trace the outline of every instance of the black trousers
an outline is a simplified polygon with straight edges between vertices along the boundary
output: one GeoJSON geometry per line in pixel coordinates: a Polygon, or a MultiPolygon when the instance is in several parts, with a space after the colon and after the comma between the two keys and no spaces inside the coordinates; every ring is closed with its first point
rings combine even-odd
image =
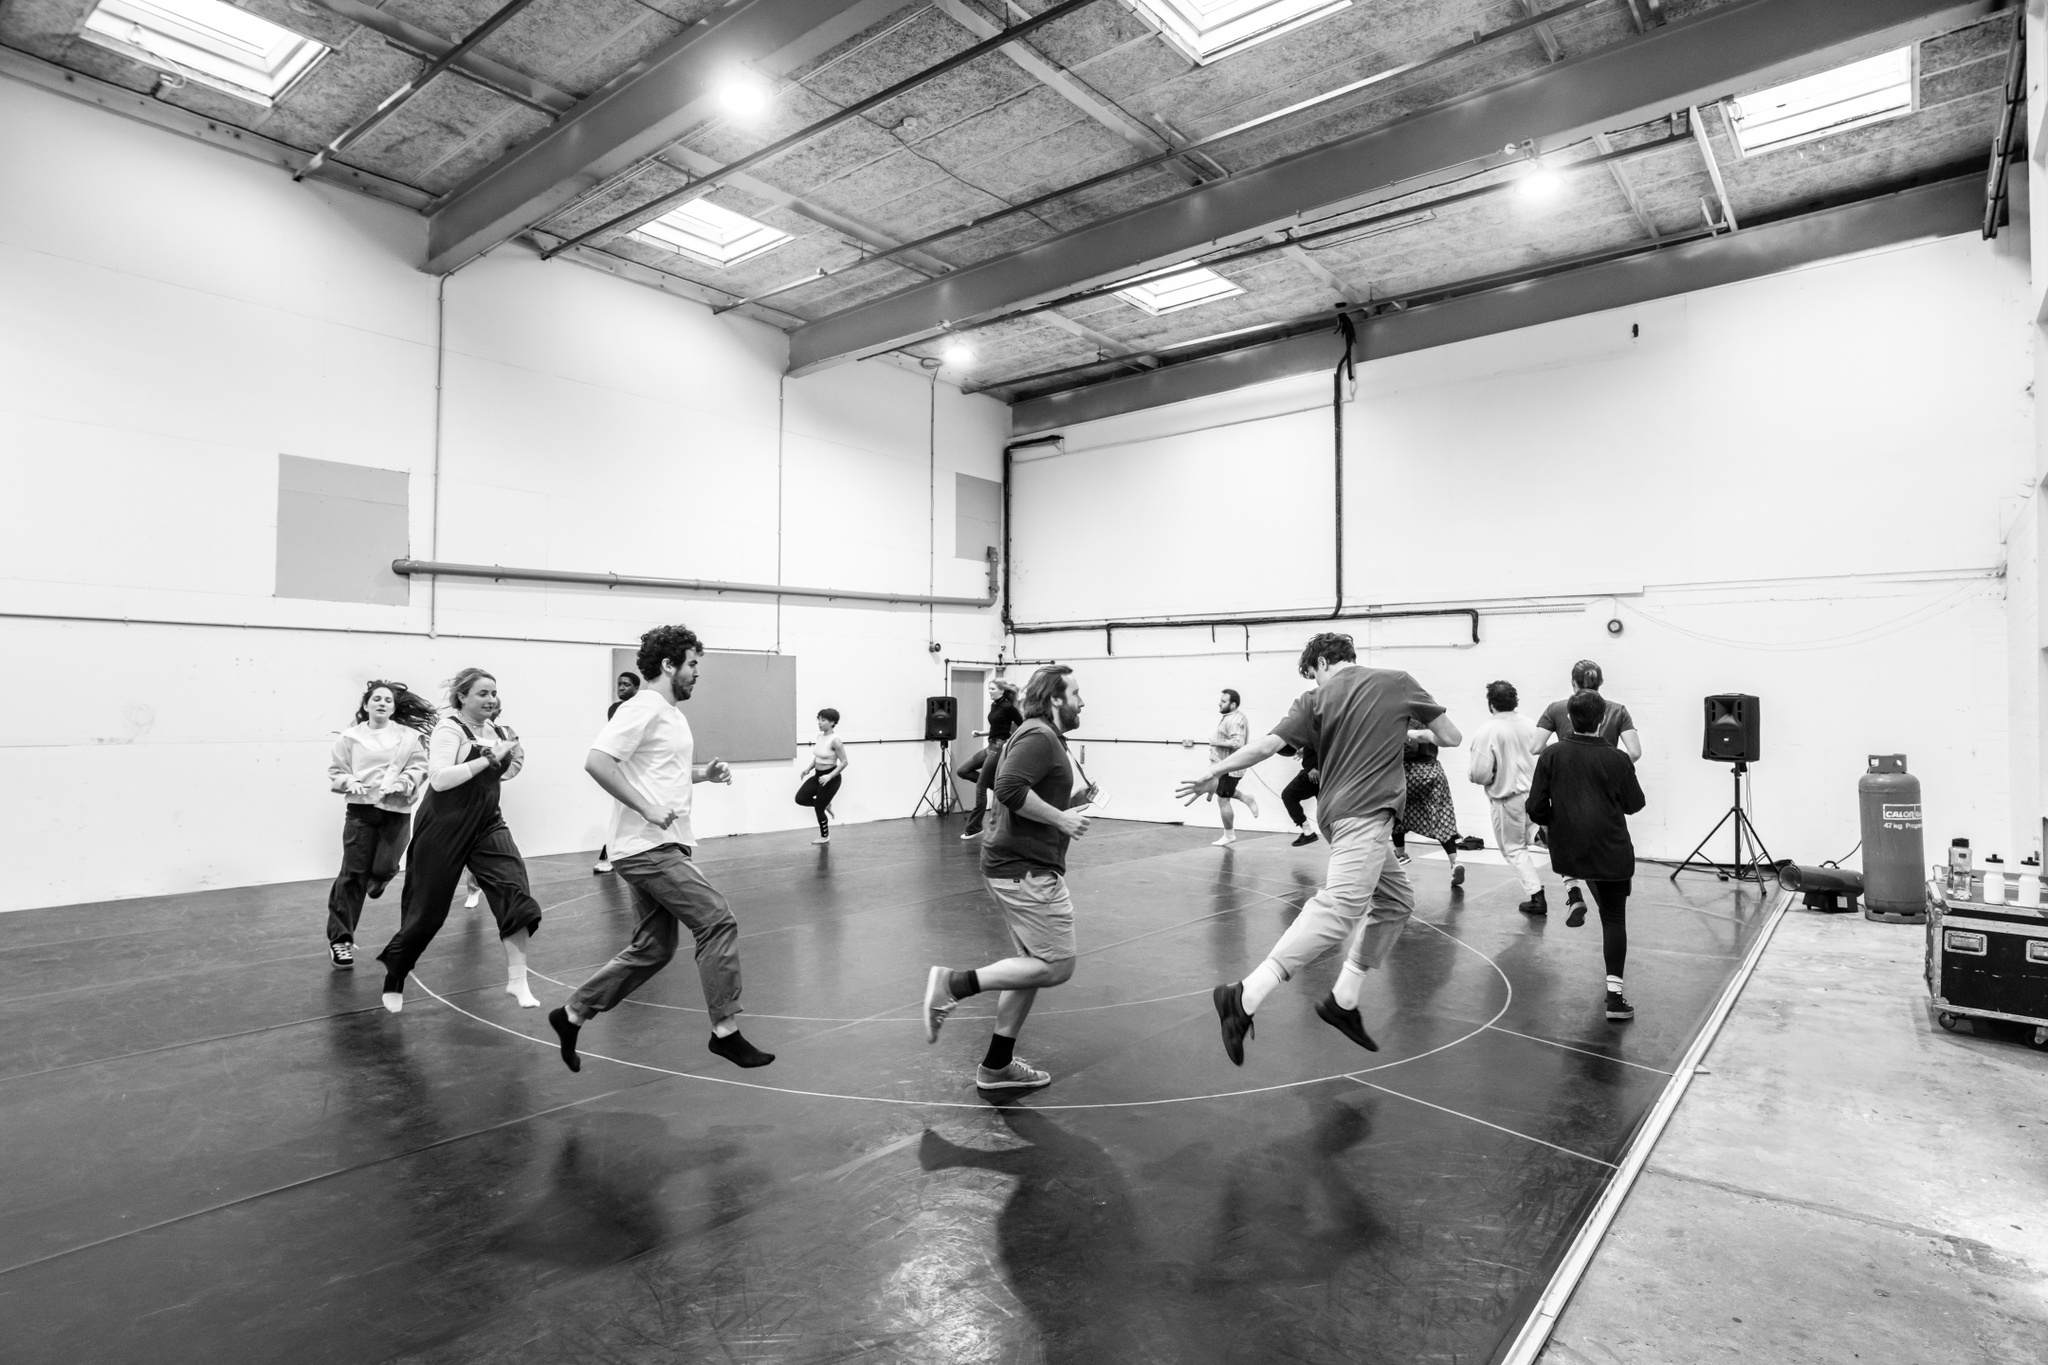
{"type": "Polygon", "coordinates": [[[999,765],[996,760],[999,749],[992,744],[976,754],[956,769],[956,774],[963,779],[970,779],[976,781],[976,795],[971,817],[978,820],[985,815],[991,790],[999,765]]]}
{"type": "Polygon", "coordinates": [[[1606,975],[1623,978],[1628,942],[1626,919],[1626,903],[1632,887],[1632,880],[1606,881],[1590,881],[1586,883],[1592,894],[1600,914],[1606,975]]]}
{"type": "Polygon", "coordinates": [[[1281,791],[1281,801],[1291,822],[1298,827],[1308,823],[1302,802],[1319,796],[1319,784],[1304,772],[1296,775],[1281,791]]]}
{"type": "Polygon", "coordinates": [[[465,867],[475,876],[503,938],[523,929],[531,932],[538,929],[543,913],[531,893],[525,866],[508,827],[492,810],[490,822],[469,841],[429,837],[436,831],[423,820],[410,845],[400,928],[379,957],[390,976],[401,980],[410,973],[445,921],[465,867]]]}
{"type": "Polygon", "coordinates": [[[818,772],[814,770],[800,786],[794,798],[796,804],[814,808],[818,826],[822,834],[829,831],[828,810],[841,785],[842,775],[837,769],[821,783],[818,772]]]}
{"type": "Polygon", "coordinates": [[[410,813],[352,802],[347,805],[342,839],[343,855],[340,873],[332,884],[328,900],[327,936],[330,943],[353,942],[366,895],[380,892],[397,873],[405,849],[410,826],[410,813]]]}

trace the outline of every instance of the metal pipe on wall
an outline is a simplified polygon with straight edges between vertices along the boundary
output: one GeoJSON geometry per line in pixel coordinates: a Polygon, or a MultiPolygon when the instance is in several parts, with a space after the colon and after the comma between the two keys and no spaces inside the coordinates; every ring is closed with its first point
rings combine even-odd
{"type": "Polygon", "coordinates": [[[425,575],[671,591],[685,591],[772,597],[789,597],[926,606],[992,607],[998,599],[996,557],[992,552],[988,558],[989,590],[982,598],[888,593],[709,580],[679,579],[440,562],[402,558],[392,561],[392,572],[406,576],[425,575]]]}

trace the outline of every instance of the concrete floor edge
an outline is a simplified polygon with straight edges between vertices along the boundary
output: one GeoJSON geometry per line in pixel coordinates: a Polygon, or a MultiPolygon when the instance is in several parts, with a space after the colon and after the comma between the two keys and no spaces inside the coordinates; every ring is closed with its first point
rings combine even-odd
{"type": "Polygon", "coordinates": [[[1615,1177],[1609,1182],[1590,1216],[1578,1231],[1559,1266],[1519,1333],[1499,1360],[1498,1365],[1534,1365],[1548,1343],[1556,1325],[1683,1098],[1696,1072],[1729,1018],[1794,898],[1792,893],[1781,888],[1774,897],[1763,926],[1739,968],[1625,1151],[1615,1177]]]}

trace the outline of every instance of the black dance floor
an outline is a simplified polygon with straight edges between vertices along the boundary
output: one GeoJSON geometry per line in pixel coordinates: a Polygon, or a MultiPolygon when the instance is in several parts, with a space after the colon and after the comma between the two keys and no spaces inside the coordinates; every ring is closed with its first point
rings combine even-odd
{"type": "MultiPolygon", "coordinates": [[[[1006,951],[957,820],[847,826],[821,852],[800,832],[715,840],[700,853],[742,920],[748,1035],[781,1060],[745,1073],[710,1055],[695,972],[682,960],[586,1032],[583,1073],[563,1069],[541,1017],[502,993],[502,958],[485,911],[455,912],[394,1018],[378,1007],[379,970],[331,971],[323,948],[324,884],[309,883],[0,915],[0,1088],[7,1174],[0,1218],[0,1354],[15,1365],[49,1362],[1117,1362],[1485,1362],[1512,1336],[1761,922],[1759,894],[1645,868],[1632,907],[1634,1024],[1604,1022],[1598,928],[1524,920],[1506,870],[1478,865],[1456,895],[1441,861],[1418,860],[1419,914],[1362,1005],[1384,1051],[1364,1054],[1310,1012],[1335,970],[1325,963],[1266,1003],[1242,1071],[1223,1058],[1208,989],[1252,967],[1320,878],[1323,851],[1256,834],[1226,853],[1203,830],[1106,822],[1077,847],[1072,878],[1084,952],[1073,982],[1042,995],[1018,1054],[1054,1072],[1053,1086],[998,1107],[971,1089],[990,1004],[970,1000],[928,1047],[915,1010],[928,962],[975,966],[1006,951]]],[[[536,969],[571,986],[623,944],[631,923],[624,886],[575,856],[535,859],[536,969]]],[[[370,951],[395,927],[396,887],[364,915],[370,951]]],[[[546,1005],[569,986],[535,981],[546,1005]]]]}

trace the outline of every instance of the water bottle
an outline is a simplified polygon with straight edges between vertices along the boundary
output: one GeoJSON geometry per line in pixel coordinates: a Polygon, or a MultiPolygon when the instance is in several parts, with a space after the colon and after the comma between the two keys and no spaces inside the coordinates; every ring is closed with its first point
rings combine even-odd
{"type": "Polygon", "coordinates": [[[1972,858],[1969,839],[1965,838],[1956,838],[1951,841],[1948,860],[1949,872],[1949,893],[1959,898],[1967,898],[1970,891],[1972,858]]]}

